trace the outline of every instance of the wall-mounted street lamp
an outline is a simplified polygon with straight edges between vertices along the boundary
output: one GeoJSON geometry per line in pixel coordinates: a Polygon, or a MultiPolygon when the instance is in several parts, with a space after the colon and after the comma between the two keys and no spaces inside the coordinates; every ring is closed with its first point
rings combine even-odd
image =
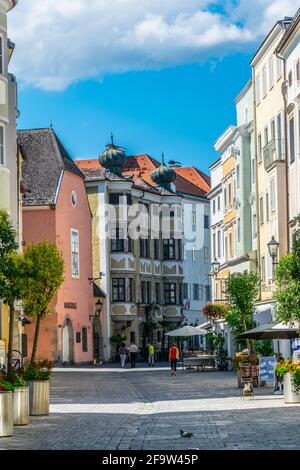
{"type": "Polygon", "coordinates": [[[273,274],[274,276],[275,267],[277,264],[276,260],[277,260],[279,246],[279,242],[276,241],[274,236],[272,236],[271,241],[268,243],[267,243],[269,254],[272,259],[272,264],[273,274]]]}
{"type": "Polygon", "coordinates": [[[211,263],[212,273],[213,276],[217,276],[220,270],[220,262],[215,258],[213,262],[211,263]]]}
{"type": "Polygon", "coordinates": [[[89,319],[94,318],[100,319],[100,315],[102,310],[103,305],[101,300],[99,299],[101,298],[99,298],[95,305],[95,314],[93,315],[89,315],[89,319]]]}
{"type": "Polygon", "coordinates": [[[99,277],[95,278],[88,278],[88,279],[90,283],[95,281],[98,280],[102,280],[102,279],[105,275],[105,273],[101,272],[99,273],[99,277]]]}

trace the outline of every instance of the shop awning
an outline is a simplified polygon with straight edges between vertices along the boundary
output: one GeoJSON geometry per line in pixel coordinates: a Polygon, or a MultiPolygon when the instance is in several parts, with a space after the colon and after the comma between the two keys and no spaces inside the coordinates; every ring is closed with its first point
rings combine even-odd
{"type": "Polygon", "coordinates": [[[267,324],[258,326],[258,327],[252,329],[238,335],[237,338],[244,339],[244,338],[251,339],[291,339],[300,337],[299,334],[299,325],[287,325],[282,322],[280,323],[276,322],[272,322],[267,324]]]}

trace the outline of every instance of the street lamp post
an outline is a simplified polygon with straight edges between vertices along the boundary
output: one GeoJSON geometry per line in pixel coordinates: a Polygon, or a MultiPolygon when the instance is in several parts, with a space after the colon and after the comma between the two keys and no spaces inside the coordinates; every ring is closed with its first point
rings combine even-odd
{"type": "Polygon", "coordinates": [[[275,267],[277,264],[276,260],[278,255],[279,244],[273,235],[269,243],[267,243],[269,254],[272,259],[272,276],[274,279],[274,275],[275,267]]]}

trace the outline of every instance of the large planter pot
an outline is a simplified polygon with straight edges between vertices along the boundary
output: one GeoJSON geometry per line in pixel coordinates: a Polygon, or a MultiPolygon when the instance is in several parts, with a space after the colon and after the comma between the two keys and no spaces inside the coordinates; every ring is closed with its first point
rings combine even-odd
{"type": "Polygon", "coordinates": [[[13,393],[14,409],[14,425],[18,426],[29,425],[29,387],[21,387],[16,389],[13,393]]]}
{"type": "Polygon", "coordinates": [[[41,416],[49,414],[49,406],[50,384],[50,380],[35,380],[33,381],[29,381],[29,407],[31,416],[41,416]]]}
{"type": "Polygon", "coordinates": [[[284,399],[285,403],[300,403],[300,392],[295,392],[294,389],[292,382],[292,374],[287,372],[284,376],[283,387],[284,385],[284,399]]]}
{"type": "Polygon", "coordinates": [[[0,437],[8,437],[13,435],[14,412],[13,411],[13,392],[0,392],[0,437]]]}

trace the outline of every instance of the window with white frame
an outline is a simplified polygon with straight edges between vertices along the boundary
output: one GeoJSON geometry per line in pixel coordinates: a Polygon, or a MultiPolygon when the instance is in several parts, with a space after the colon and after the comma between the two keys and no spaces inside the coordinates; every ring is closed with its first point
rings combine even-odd
{"type": "Polygon", "coordinates": [[[232,233],[230,230],[229,235],[229,258],[231,259],[233,256],[233,252],[232,237],[232,233]]]}
{"type": "Polygon", "coordinates": [[[262,70],[262,93],[263,99],[266,96],[267,92],[267,70],[265,65],[262,70]]]}
{"type": "Polygon", "coordinates": [[[217,233],[217,254],[220,259],[221,253],[221,233],[219,230],[217,233]]]}
{"type": "Polygon", "coordinates": [[[213,259],[217,258],[216,257],[216,233],[213,233],[213,259]]]}
{"type": "Polygon", "coordinates": [[[271,178],[270,183],[270,207],[271,211],[275,211],[276,206],[275,201],[275,178],[271,178]]]}
{"type": "Polygon", "coordinates": [[[281,77],[281,75],[282,71],[281,73],[282,68],[281,63],[281,58],[280,60],[277,56],[276,65],[276,76],[277,82],[281,77]]]}
{"type": "Polygon", "coordinates": [[[256,104],[259,105],[260,101],[261,97],[260,99],[260,77],[261,76],[257,75],[255,83],[256,89],[256,104]]]}
{"type": "Polygon", "coordinates": [[[228,205],[231,209],[232,205],[232,185],[231,180],[228,185],[228,205]]]}
{"type": "Polygon", "coordinates": [[[79,231],[77,230],[72,229],[71,232],[71,238],[72,262],[72,277],[79,277],[79,231]]]}
{"type": "Polygon", "coordinates": [[[258,162],[261,162],[262,160],[262,137],[260,133],[258,136],[258,162]]]}
{"type": "Polygon", "coordinates": [[[220,206],[221,208],[220,203],[220,196],[218,196],[217,201],[217,210],[220,211],[220,206]]]}
{"type": "Polygon", "coordinates": [[[225,236],[224,239],[224,249],[225,259],[227,262],[228,258],[228,249],[227,236],[225,236]]]}
{"type": "Polygon", "coordinates": [[[273,59],[272,55],[269,59],[269,89],[271,89],[272,88],[274,84],[273,67],[273,59]]]}
{"type": "Polygon", "coordinates": [[[215,214],[216,210],[215,198],[214,200],[213,198],[213,214],[215,214]]]}
{"type": "Polygon", "coordinates": [[[241,234],[241,222],[239,217],[237,220],[237,242],[240,242],[241,234]]]}
{"type": "Polygon", "coordinates": [[[269,220],[269,194],[270,193],[266,192],[266,222],[270,221],[269,220]]]}
{"type": "Polygon", "coordinates": [[[265,283],[266,278],[265,267],[265,258],[263,255],[261,258],[261,277],[262,283],[265,283]]]}
{"type": "Polygon", "coordinates": [[[3,39],[1,35],[0,37],[0,73],[3,74],[4,72],[4,56],[3,43],[3,39]]]}
{"type": "Polygon", "coordinates": [[[264,204],[263,197],[261,197],[260,200],[260,224],[263,224],[264,222],[264,204]]]}
{"type": "Polygon", "coordinates": [[[4,165],[5,163],[5,153],[4,136],[4,127],[0,125],[0,165],[4,165]]]}

